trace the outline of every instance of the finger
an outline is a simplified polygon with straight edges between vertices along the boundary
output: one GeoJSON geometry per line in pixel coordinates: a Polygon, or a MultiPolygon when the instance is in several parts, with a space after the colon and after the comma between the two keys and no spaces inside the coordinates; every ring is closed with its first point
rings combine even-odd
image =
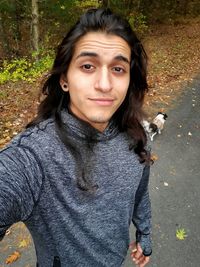
{"type": "Polygon", "coordinates": [[[137,259],[135,260],[135,264],[139,266],[144,262],[144,255],[142,255],[137,259]]]}
{"type": "Polygon", "coordinates": [[[149,263],[150,259],[150,257],[147,257],[143,255],[143,257],[139,259],[139,260],[135,262],[139,267],[143,267],[147,264],[149,263]]]}
{"type": "Polygon", "coordinates": [[[136,252],[137,252],[137,248],[133,248],[131,251],[131,255],[134,256],[135,256],[136,252]]]}
{"type": "Polygon", "coordinates": [[[141,247],[138,243],[137,245],[137,250],[135,254],[135,258],[138,259],[142,256],[143,256],[143,252],[141,247]]]}
{"type": "Polygon", "coordinates": [[[144,267],[147,263],[148,264],[150,260],[150,257],[145,257],[144,262],[141,264],[144,264],[140,267],[144,267]]]}
{"type": "Polygon", "coordinates": [[[136,263],[134,264],[138,264],[142,262],[143,260],[144,255],[142,254],[137,258],[134,256],[133,255],[132,260],[136,263]]]}
{"type": "Polygon", "coordinates": [[[135,262],[136,262],[137,259],[135,257],[135,253],[132,253],[131,256],[132,261],[135,262]]]}
{"type": "Polygon", "coordinates": [[[131,253],[130,254],[131,258],[135,261],[135,254],[137,251],[136,243],[134,242],[132,242],[129,246],[130,250],[131,248],[131,253]]]}

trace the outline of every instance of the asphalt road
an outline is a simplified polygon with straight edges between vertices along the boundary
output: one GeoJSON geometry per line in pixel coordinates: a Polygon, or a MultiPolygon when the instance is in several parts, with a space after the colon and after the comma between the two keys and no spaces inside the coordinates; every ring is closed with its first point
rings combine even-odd
{"type": "MultiPolygon", "coordinates": [[[[173,110],[169,111],[165,127],[162,135],[158,136],[152,144],[153,151],[158,157],[153,166],[151,173],[150,192],[152,203],[153,231],[153,253],[149,267],[196,267],[200,266],[200,159],[199,161],[200,152],[200,76],[193,81],[184,92],[181,98],[179,98],[173,110]],[[187,236],[182,240],[176,239],[176,231],[181,228],[185,230],[187,236]]],[[[9,266],[16,267],[35,267],[35,253],[32,244],[19,247],[19,240],[23,240],[27,232],[22,225],[19,224],[10,230],[13,232],[5,238],[0,244],[0,267],[8,266],[5,262],[6,257],[15,250],[19,250],[21,254],[20,258],[9,266]]],[[[124,267],[134,267],[128,255],[124,267]]],[[[134,239],[134,230],[132,227],[131,232],[132,239],[134,239]]]]}
{"type": "MultiPolygon", "coordinates": [[[[153,253],[149,267],[200,267],[200,75],[186,89],[182,97],[178,99],[174,109],[169,112],[164,131],[161,135],[156,138],[152,145],[153,152],[157,154],[158,158],[155,162],[151,172],[150,192],[152,204],[153,236],[153,253]],[[176,231],[179,229],[184,229],[187,235],[183,241],[176,238],[176,231]]],[[[129,267],[134,266],[129,256],[124,267],[129,267]]]]}

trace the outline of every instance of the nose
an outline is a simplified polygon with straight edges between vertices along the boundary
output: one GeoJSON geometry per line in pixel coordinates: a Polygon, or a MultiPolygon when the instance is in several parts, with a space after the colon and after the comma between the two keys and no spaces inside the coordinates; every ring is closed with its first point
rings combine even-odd
{"type": "Polygon", "coordinates": [[[103,68],[100,70],[99,71],[96,82],[95,83],[95,89],[98,90],[102,91],[103,92],[108,92],[112,90],[112,87],[111,74],[107,68],[103,68]]]}

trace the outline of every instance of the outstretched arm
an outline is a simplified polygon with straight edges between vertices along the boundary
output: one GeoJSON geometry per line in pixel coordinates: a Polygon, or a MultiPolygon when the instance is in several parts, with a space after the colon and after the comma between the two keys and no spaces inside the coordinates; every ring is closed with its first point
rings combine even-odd
{"type": "Polygon", "coordinates": [[[41,180],[41,171],[38,164],[33,155],[30,151],[24,148],[18,147],[16,146],[12,147],[12,146],[0,151],[0,240],[2,240],[5,233],[8,228],[14,223],[20,221],[26,220],[31,213],[37,198],[40,186],[41,180]]]}

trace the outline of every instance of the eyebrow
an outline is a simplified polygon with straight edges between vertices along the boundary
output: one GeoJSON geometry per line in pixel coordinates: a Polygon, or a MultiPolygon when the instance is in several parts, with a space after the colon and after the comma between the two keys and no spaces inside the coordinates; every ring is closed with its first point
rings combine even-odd
{"type": "MultiPolygon", "coordinates": [[[[82,52],[75,58],[77,59],[81,57],[92,57],[96,58],[100,56],[96,53],[92,52],[82,52]]],[[[114,57],[114,60],[117,60],[122,61],[126,63],[130,64],[130,62],[127,57],[126,57],[122,55],[116,55],[118,56],[114,57]]]]}

